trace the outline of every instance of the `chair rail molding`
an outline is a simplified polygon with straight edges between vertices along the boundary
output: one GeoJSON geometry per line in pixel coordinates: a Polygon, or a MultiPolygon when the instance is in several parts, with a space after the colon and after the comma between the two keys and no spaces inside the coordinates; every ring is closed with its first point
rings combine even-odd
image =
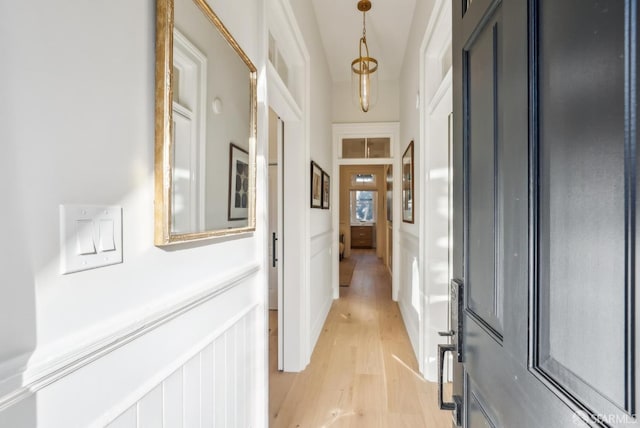
{"type": "Polygon", "coordinates": [[[36,350],[26,367],[11,366],[2,368],[3,375],[0,384],[0,412],[55,382],[107,355],[222,294],[227,292],[260,272],[260,264],[249,264],[222,277],[215,277],[185,291],[179,296],[174,295],[138,310],[123,315],[117,321],[83,332],[83,338],[71,337],[51,347],[36,350]],[[10,387],[18,383],[18,387],[10,387]]]}

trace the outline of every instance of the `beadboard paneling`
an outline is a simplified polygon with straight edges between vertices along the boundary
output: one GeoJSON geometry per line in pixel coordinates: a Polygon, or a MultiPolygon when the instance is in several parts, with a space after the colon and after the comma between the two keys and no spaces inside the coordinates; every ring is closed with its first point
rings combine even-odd
{"type": "Polygon", "coordinates": [[[314,236],[311,241],[310,292],[310,342],[309,355],[311,355],[321,332],[333,301],[333,289],[331,279],[332,265],[332,245],[333,231],[331,230],[324,233],[314,236]]]}
{"type": "Polygon", "coordinates": [[[117,418],[113,423],[109,425],[109,428],[129,428],[138,426],[138,407],[137,405],[130,408],[117,418]]]}
{"type": "Polygon", "coordinates": [[[144,397],[138,404],[138,427],[143,428],[149,428],[162,427],[163,425],[162,405],[163,401],[163,389],[160,384],[144,397]]]}
{"type": "Polygon", "coordinates": [[[253,393],[256,387],[255,383],[257,379],[252,355],[257,336],[257,307],[241,318],[139,400],[107,425],[110,428],[178,428],[204,427],[252,427],[257,416],[254,412],[258,406],[254,401],[257,395],[253,393]]]}
{"type": "Polygon", "coordinates": [[[417,237],[409,232],[401,229],[400,234],[400,278],[399,297],[398,302],[401,312],[414,352],[418,357],[419,341],[419,313],[420,291],[419,286],[419,242],[417,237]]]}

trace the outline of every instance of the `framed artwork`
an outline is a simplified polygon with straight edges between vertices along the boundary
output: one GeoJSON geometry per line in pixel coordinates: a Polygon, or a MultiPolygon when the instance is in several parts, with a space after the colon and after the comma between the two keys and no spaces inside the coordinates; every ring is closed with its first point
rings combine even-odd
{"type": "Polygon", "coordinates": [[[323,172],[321,168],[313,161],[311,161],[311,187],[310,191],[311,197],[311,208],[322,208],[322,176],[323,172]]]}
{"type": "Polygon", "coordinates": [[[322,177],[322,209],[329,209],[330,207],[330,179],[329,175],[325,172],[323,170],[322,177]]]}
{"type": "Polygon", "coordinates": [[[229,195],[228,220],[244,220],[248,218],[249,198],[249,156],[247,151],[231,143],[230,146],[229,181],[229,195]]]}
{"type": "Polygon", "coordinates": [[[393,219],[393,166],[388,164],[386,175],[386,187],[387,209],[387,221],[392,223],[393,219]]]}
{"type": "Polygon", "coordinates": [[[403,222],[410,223],[414,223],[414,147],[414,143],[412,140],[409,144],[402,157],[402,210],[403,222]]]}

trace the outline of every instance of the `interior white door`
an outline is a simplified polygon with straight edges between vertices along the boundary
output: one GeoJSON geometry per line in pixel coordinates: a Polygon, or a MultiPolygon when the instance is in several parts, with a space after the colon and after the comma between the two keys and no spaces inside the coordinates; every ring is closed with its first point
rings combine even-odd
{"type": "Polygon", "coordinates": [[[278,323],[277,329],[278,335],[278,370],[283,370],[284,366],[284,295],[283,291],[284,281],[283,257],[284,251],[284,235],[283,214],[284,193],[283,178],[284,122],[274,110],[269,108],[269,144],[268,169],[269,175],[268,194],[269,204],[269,267],[268,302],[269,310],[278,310],[278,323]]]}
{"type": "Polygon", "coordinates": [[[278,310],[278,270],[279,272],[278,263],[278,198],[278,164],[269,164],[269,235],[271,244],[269,248],[270,261],[268,294],[269,310],[278,310]]]}

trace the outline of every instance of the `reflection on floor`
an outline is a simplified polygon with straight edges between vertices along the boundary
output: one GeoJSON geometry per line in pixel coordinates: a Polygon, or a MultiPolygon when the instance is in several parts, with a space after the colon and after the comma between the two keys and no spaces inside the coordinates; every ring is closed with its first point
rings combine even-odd
{"type": "Polygon", "coordinates": [[[277,327],[277,311],[270,312],[270,427],[306,427],[310,428],[333,427],[376,427],[385,428],[408,427],[451,428],[451,414],[437,409],[437,385],[424,381],[417,371],[417,364],[397,304],[391,300],[391,282],[388,271],[372,251],[354,250],[351,256],[358,260],[350,287],[340,287],[340,299],[334,302],[308,367],[301,373],[282,373],[276,371],[277,327]]]}

